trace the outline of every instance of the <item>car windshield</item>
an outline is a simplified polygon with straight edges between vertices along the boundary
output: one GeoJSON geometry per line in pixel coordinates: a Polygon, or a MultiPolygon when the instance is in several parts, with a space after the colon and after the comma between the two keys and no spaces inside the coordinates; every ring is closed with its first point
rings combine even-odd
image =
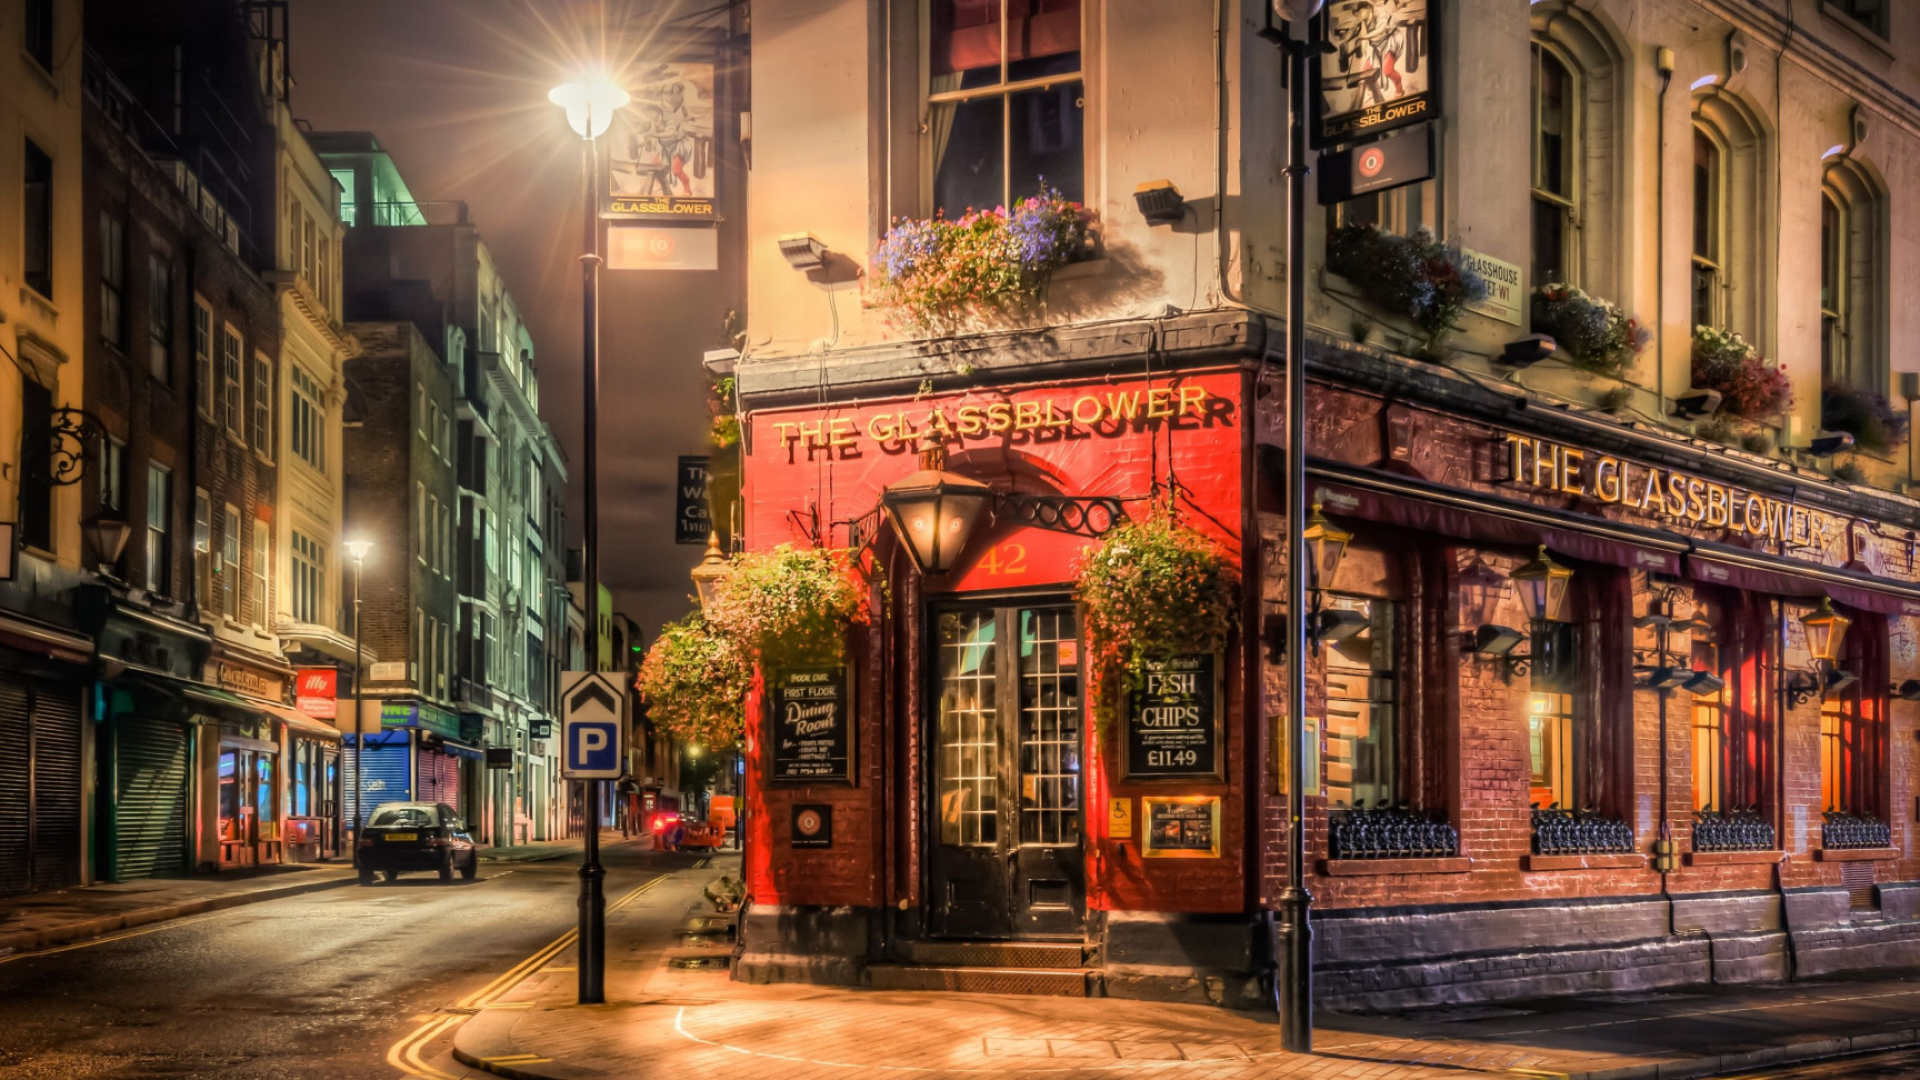
{"type": "Polygon", "coordinates": [[[415,807],[394,807],[378,810],[370,822],[370,826],[405,826],[428,827],[435,825],[433,811],[427,808],[415,807]]]}

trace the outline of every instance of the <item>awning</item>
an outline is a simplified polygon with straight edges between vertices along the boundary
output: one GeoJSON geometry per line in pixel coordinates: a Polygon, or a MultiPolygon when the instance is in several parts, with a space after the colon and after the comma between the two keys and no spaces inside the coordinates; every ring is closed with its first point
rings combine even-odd
{"type": "Polygon", "coordinates": [[[123,674],[116,677],[113,681],[161,698],[192,711],[210,712],[216,717],[235,712],[252,713],[256,711],[241,698],[214,687],[156,670],[129,665],[123,674]]]}
{"type": "Polygon", "coordinates": [[[1920,616],[1920,586],[1645,528],[1474,493],[1466,493],[1375,470],[1315,462],[1309,465],[1309,500],[1322,502],[1327,514],[1346,515],[1471,542],[1518,546],[1540,543],[1572,558],[1679,576],[1684,566],[1685,575],[1706,583],[1790,598],[1831,596],[1840,605],[1891,616],[1920,616]]]}
{"type": "Polygon", "coordinates": [[[0,643],[27,652],[45,655],[55,659],[77,664],[87,663],[93,657],[94,643],[90,637],[8,612],[0,612],[0,643]]]}
{"type": "Polygon", "coordinates": [[[438,750],[453,756],[470,758],[476,760],[484,760],[485,756],[484,752],[481,748],[451,739],[440,738],[428,744],[428,748],[438,750]]]}
{"type": "Polygon", "coordinates": [[[283,704],[245,696],[242,700],[249,706],[269,715],[285,724],[291,734],[307,738],[338,742],[341,738],[341,733],[333,727],[283,704]]]}

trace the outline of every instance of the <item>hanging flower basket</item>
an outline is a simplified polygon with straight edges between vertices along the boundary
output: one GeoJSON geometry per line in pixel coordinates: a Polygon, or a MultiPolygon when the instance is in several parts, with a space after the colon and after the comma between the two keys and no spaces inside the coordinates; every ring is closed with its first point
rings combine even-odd
{"type": "Polygon", "coordinates": [[[836,664],[843,658],[848,627],[867,620],[866,595],[854,577],[847,551],[802,549],[785,544],[768,551],[737,556],[709,606],[708,619],[767,671],[791,667],[836,664]]]}
{"type": "Polygon", "coordinates": [[[1616,304],[1569,285],[1550,282],[1535,289],[1531,301],[1531,319],[1534,331],[1551,335],[1569,364],[1576,369],[1611,378],[1622,378],[1652,336],[1616,304]]]}
{"type": "Polygon", "coordinates": [[[1372,225],[1342,225],[1328,235],[1327,270],[1348,279],[1370,303],[1395,316],[1413,322],[1426,336],[1416,355],[1435,361],[1442,356],[1445,339],[1458,325],[1468,306],[1487,297],[1487,282],[1469,266],[1458,246],[1442,243],[1424,229],[1409,237],[1385,232],[1372,225]]]}
{"type": "Polygon", "coordinates": [[[1787,372],[1763,359],[1755,348],[1738,334],[1705,326],[1696,326],[1693,333],[1691,366],[1693,387],[1719,391],[1722,396],[1721,412],[1749,420],[1760,420],[1781,415],[1793,405],[1793,392],[1787,372]]]}
{"type": "Polygon", "coordinates": [[[752,660],[735,640],[696,614],[666,625],[647,653],[639,673],[638,688],[648,707],[648,716],[676,739],[717,749],[735,745],[742,737],[745,701],[752,679],[752,660]]]}
{"type": "Polygon", "coordinates": [[[920,331],[952,330],[975,320],[1024,316],[1044,299],[1054,271],[1085,256],[1089,244],[1091,216],[1085,207],[1044,184],[1039,194],[1007,207],[970,211],[958,219],[900,220],[885,234],[873,259],[872,277],[877,286],[876,304],[920,331]]]}
{"type": "Polygon", "coordinates": [[[1146,666],[1181,654],[1214,653],[1224,648],[1239,604],[1238,572],[1228,554],[1211,538],[1177,522],[1170,513],[1159,511],[1142,520],[1125,522],[1107,533],[1100,544],[1087,552],[1076,569],[1076,598],[1085,606],[1086,632],[1091,658],[1088,690],[1097,725],[1107,725],[1122,697],[1143,685],[1146,666]]]}

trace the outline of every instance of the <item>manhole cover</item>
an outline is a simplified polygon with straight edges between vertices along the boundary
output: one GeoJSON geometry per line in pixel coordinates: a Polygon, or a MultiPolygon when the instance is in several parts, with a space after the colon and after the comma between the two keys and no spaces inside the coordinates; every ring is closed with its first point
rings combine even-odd
{"type": "Polygon", "coordinates": [[[714,970],[723,969],[728,966],[729,958],[724,956],[697,956],[693,957],[673,957],[668,960],[668,966],[675,969],[696,971],[701,970],[714,970]]]}

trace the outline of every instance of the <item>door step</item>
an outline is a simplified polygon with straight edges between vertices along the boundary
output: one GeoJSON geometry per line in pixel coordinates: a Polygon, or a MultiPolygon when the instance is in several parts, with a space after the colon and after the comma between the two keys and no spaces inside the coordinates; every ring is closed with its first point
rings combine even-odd
{"type": "Polygon", "coordinates": [[[934,991],[1076,997],[1090,997],[1089,984],[1096,974],[1087,969],[1000,968],[969,966],[944,966],[928,964],[874,964],[866,968],[866,981],[871,988],[879,990],[934,991]]]}
{"type": "Polygon", "coordinates": [[[911,964],[944,967],[975,967],[1005,969],[1077,969],[1088,965],[1087,947],[1079,942],[909,940],[898,943],[902,958],[911,964]]]}

